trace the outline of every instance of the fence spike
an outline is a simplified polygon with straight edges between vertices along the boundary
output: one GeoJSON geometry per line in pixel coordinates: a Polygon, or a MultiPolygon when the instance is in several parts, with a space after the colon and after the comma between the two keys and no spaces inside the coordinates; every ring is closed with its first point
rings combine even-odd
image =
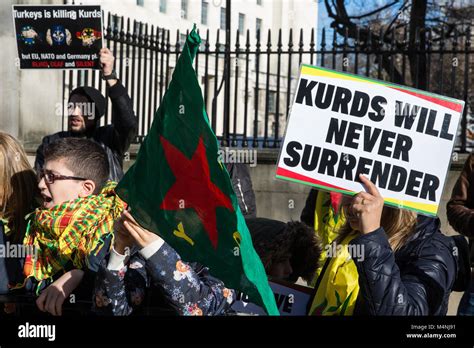
{"type": "Polygon", "coordinates": [[[269,29],[268,28],[267,44],[267,51],[270,52],[271,50],[271,45],[272,47],[271,40],[271,30],[269,29]]]}
{"type": "Polygon", "coordinates": [[[299,46],[300,50],[303,50],[304,45],[303,38],[303,28],[300,29],[300,33],[299,46]]]}
{"type": "Polygon", "coordinates": [[[326,46],[326,31],[324,26],[322,29],[321,47],[323,48],[324,51],[324,47],[326,46]]]}

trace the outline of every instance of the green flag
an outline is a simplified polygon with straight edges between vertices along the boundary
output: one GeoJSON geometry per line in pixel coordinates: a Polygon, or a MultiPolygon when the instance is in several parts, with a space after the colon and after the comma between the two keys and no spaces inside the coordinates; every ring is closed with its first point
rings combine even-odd
{"type": "Polygon", "coordinates": [[[268,282],[263,265],[254,249],[249,232],[242,214],[228,174],[218,155],[219,146],[217,139],[210,126],[205,110],[200,87],[192,63],[201,41],[194,28],[188,37],[182,53],[178,60],[171,82],[156,113],[152,126],[140,149],[135,163],[127,172],[116,188],[117,194],[130,205],[133,217],[144,227],[158,234],[178,252],[185,261],[198,262],[208,267],[212,275],[220,279],[229,287],[243,292],[253,301],[264,306],[269,314],[278,315],[275,299],[268,282]]]}

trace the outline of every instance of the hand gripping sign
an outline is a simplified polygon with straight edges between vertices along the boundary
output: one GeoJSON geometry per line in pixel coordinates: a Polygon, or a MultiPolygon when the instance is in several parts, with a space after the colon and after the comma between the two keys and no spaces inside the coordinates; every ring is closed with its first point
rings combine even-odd
{"type": "Polygon", "coordinates": [[[279,157],[276,177],[313,186],[325,190],[353,195],[361,190],[359,174],[365,174],[377,186],[387,205],[408,209],[427,215],[436,216],[450,163],[457,129],[464,107],[464,102],[415,89],[308,65],[302,65],[284,141],[279,157]]]}

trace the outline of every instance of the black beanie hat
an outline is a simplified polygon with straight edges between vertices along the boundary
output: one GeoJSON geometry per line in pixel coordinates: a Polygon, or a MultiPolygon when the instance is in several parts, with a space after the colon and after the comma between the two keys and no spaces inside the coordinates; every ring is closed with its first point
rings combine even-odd
{"type": "Polygon", "coordinates": [[[75,98],[76,100],[75,95],[81,95],[87,97],[88,101],[94,103],[95,111],[95,120],[97,120],[105,114],[105,105],[106,101],[104,97],[101,92],[94,88],[86,86],[82,86],[75,89],[71,92],[69,98],[69,102],[74,102],[75,98]]]}
{"type": "Polygon", "coordinates": [[[252,238],[253,242],[258,242],[262,240],[268,240],[273,239],[280,234],[283,233],[286,228],[287,224],[281,221],[264,218],[250,218],[246,219],[246,223],[252,238]]]}

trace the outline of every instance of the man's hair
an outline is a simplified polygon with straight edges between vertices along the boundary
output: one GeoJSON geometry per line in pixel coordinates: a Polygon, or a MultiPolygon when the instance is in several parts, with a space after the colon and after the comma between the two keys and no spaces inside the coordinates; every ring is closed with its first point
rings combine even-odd
{"type": "Polygon", "coordinates": [[[309,282],[310,282],[315,275],[316,269],[320,266],[319,263],[320,257],[322,253],[322,249],[321,242],[315,231],[310,227],[303,223],[298,221],[292,221],[287,223],[287,231],[291,237],[292,243],[291,247],[292,251],[290,261],[294,273],[291,275],[289,280],[293,281],[297,281],[298,276],[309,282]]]}
{"type": "Polygon", "coordinates": [[[252,239],[254,247],[262,262],[267,272],[274,263],[278,263],[287,258],[289,259],[293,272],[289,280],[294,281],[301,277],[305,280],[310,281],[314,275],[319,264],[319,260],[322,250],[319,239],[313,229],[303,223],[295,221],[291,221],[287,223],[275,220],[263,218],[251,218],[246,220],[252,239]]]}
{"type": "Polygon", "coordinates": [[[89,139],[69,137],[70,138],[62,138],[55,141],[47,146],[44,151],[45,162],[55,160],[65,160],[65,164],[68,169],[73,172],[75,176],[91,180],[95,183],[96,187],[94,194],[98,194],[108,180],[109,172],[109,164],[106,152],[99,144],[89,139]]]}

